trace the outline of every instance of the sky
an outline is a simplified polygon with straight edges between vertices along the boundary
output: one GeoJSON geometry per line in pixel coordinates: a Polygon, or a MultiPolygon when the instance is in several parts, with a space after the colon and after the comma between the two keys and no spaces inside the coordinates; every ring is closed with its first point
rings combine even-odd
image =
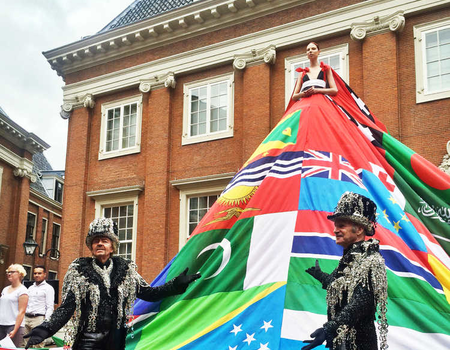
{"type": "Polygon", "coordinates": [[[62,92],[63,80],[51,68],[42,53],[79,40],[83,37],[97,33],[125,9],[134,0],[0,0],[0,78],[0,105],[9,117],[27,131],[32,132],[51,146],[44,154],[54,170],[63,170],[65,166],[68,120],[63,120],[59,114],[63,97],[62,92]]]}

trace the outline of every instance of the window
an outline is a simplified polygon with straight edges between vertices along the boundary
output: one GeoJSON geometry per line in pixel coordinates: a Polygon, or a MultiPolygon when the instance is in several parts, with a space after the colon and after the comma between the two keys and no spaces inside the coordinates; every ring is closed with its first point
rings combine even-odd
{"type": "Polygon", "coordinates": [[[140,141],[142,113],[142,96],[140,95],[101,105],[102,107],[102,120],[100,142],[99,159],[105,159],[140,152],[140,141]]]}
{"type": "Polygon", "coordinates": [[[134,203],[130,203],[116,206],[108,206],[103,208],[103,215],[107,218],[112,218],[118,225],[119,235],[119,239],[120,243],[118,255],[119,256],[129,259],[132,259],[133,255],[133,247],[134,225],[134,203]]]}
{"type": "Polygon", "coordinates": [[[25,241],[32,240],[34,240],[35,236],[36,222],[36,214],[30,212],[29,211],[27,215],[27,219],[26,234],[25,241]]]}
{"type": "MultiPolygon", "coordinates": [[[[348,70],[348,44],[338,46],[327,49],[321,50],[319,58],[319,61],[331,66],[340,76],[344,81],[349,82],[348,70]]],[[[286,72],[285,79],[286,89],[285,93],[286,97],[286,105],[288,104],[299,74],[296,70],[298,67],[304,68],[310,65],[305,52],[305,54],[291,57],[285,59],[285,68],[286,72]]]]}
{"type": "MultiPolygon", "coordinates": [[[[52,244],[51,248],[60,250],[59,249],[60,239],[60,235],[61,227],[59,224],[53,223],[52,243],[52,244]]],[[[51,251],[50,257],[54,259],[57,259],[57,254],[55,251],[51,251]]]]}
{"type": "Polygon", "coordinates": [[[215,195],[204,196],[198,197],[190,197],[188,200],[189,204],[188,205],[189,210],[188,219],[188,238],[206,213],[211,207],[217,199],[219,195],[215,195]]]}
{"type": "Polygon", "coordinates": [[[26,272],[26,276],[24,277],[24,281],[31,281],[33,280],[32,275],[32,266],[24,264],[21,266],[23,266],[26,272]]]}
{"type": "Polygon", "coordinates": [[[177,188],[180,194],[180,208],[179,231],[179,250],[183,247],[189,237],[207,212],[213,205],[222,192],[236,173],[224,173],[195,178],[171,180],[171,185],[177,188]]]}
{"type": "Polygon", "coordinates": [[[201,142],[233,136],[234,96],[234,77],[232,73],[224,76],[220,76],[213,79],[204,80],[184,85],[184,92],[185,100],[184,107],[183,134],[182,145],[201,142]]]}
{"type": "Polygon", "coordinates": [[[440,21],[414,27],[415,43],[416,86],[417,87],[416,96],[416,101],[418,103],[450,97],[450,19],[445,21],[440,21]]]}
{"type": "Polygon", "coordinates": [[[44,254],[46,250],[47,234],[48,221],[46,218],[42,218],[42,234],[41,243],[42,251],[44,254]]]}
{"type": "Polygon", "coordinates": [[[63,195],[63,183],[57,180],[55,180],[55,191],[54,200],[58,201],[58,202],[62,203],[63,195]]]}
{"type": "Polygon", "coordinates": [[[54,271],[49,270],[48,273],[48,280],[57,280],[57,273],[58,272],[54,271]]]}

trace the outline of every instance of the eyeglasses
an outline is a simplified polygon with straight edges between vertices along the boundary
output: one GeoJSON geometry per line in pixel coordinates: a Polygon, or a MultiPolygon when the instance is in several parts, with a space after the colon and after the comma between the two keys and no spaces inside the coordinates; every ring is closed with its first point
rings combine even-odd
{"type": "Polygon", "coordinates": [[[6,271],[6,274],[12,274],[17,272],[19,271],[6,271]]]}

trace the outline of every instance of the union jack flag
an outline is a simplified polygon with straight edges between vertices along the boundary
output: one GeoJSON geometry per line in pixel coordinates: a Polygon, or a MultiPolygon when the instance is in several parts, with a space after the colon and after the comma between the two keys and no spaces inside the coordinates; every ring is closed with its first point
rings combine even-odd
{"type": "Polygon", "coordinates": [[[356,171],[346,159],[340,155],[334,154],[330,152],[310,150],[304,151],[304,156],[302,178],[309,177],[318,177],[331,179],[350,182],[362,188],[366,189],[356,171]]]}

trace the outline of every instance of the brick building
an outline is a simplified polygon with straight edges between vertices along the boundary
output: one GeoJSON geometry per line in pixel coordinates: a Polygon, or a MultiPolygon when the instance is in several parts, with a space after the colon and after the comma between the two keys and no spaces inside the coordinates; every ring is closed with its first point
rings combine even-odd
{"type": "Polygon", "coordinates": [[[69,126],[64,201],[63,222],[61,275],[74,258],[88,254],[84,241],[89,223],[93,218],[104,215],[117,219],[120,229],[121,255],[135,259],[144,277],[151,280],[178,251],[193,228],[231,178],[282,116],[294,84],[296,67],[306,63],[305,47],[309,41],[318,41],[321,47],[321,60],[331,65],[352,87],[396,138],[437,165],[442,162],[450,136],[450,119],[446,111],[450,109],[450,0],[344,0],[338,1],[312,0],[136,0],[115,19],[97,34],[44,53],[51,66],[65,81],[61,116],[68,119],[69,126]]]}
{"type": "MultiPolygon", "coordinates": [[[[55,250],[47,251],[51,248],[59,249],[59,242],[62,220],[62,196],[64,180],[64,172],[53,170],[42,152],[50,147],[50,146],[33,133],[29,133],[16,123],[0,107],[0,211],[2,215],[0,222],[0,270],[4,272],[11,263],[22,263],[27,272],[26,279],[32,279],[32,268],[37,265],[46,265],[49,279],[58,279],[59,261],[55,250]],[[23,244],[26,240],[34,240],[39,246],[32,257],[25,255],[23,244]]],[[[3,272],[0,276],[0,290],[9,282],[3,272]]]]}

